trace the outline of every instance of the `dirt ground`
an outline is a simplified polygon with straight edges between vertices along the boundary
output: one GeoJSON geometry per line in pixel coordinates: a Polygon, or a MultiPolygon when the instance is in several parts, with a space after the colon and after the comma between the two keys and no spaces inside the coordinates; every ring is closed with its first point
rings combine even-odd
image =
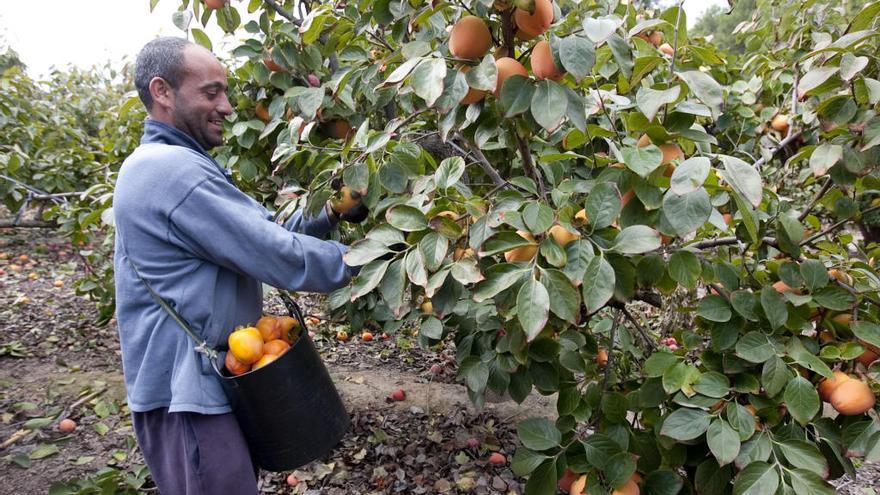
{"type": "MultiPolygon", "coordinates": [[[[96,326],[94,304],[74,292],[73,282],[82,275],[82,266],[71,246],[50,231],[0,231],[0,282],[0,488],[0,493],[99,493],[99,487],[116,486],[105,493],[156,493],[135,442],[125,401],[116,325],[96,326]],[[77,429],[68,435],[59,432],[52,418],[68,417],[76,421],[77,429]]],[[[518,419],[539,415],[553,417],[555,406],[550,398],[533,395],[522,405],[498,399],[478,411],[469,402],[464,387],[457,382],[453,348],[449,344],[433,349],[420,349],[405,337],[364,342],[356,338],[342,345],[333,337],[338,327],[324,321],[316,327],[314,340],[353,420],[351,430],[334,452],[293,473],[299,482],[294,488],[285,483],[289,473],[263,473],[260,480],[260,493],[330,494],[522,494],[525,481],[512,473],[509,465],[494,467],[487,461],[490,453],[501,452],[511,459],[516,448],[514,427],[518,419]],[[408,393],[405,402],[389,401],[390,392],[399,388],[408,393]],[[431,365],[440,364],[441,374],[430,373],[431,365]]],[[[839,493],[864,495],[880,490],[878,466],[862,466],[857,480],[843,479],[836,481],[839,493]]],[[[301,299],[306,313],[323,316],[321,298],[305,297],[301,299]]],[[[277,300],[267,300],[268,313],[282,314],[282,307],[277,300]]]]}

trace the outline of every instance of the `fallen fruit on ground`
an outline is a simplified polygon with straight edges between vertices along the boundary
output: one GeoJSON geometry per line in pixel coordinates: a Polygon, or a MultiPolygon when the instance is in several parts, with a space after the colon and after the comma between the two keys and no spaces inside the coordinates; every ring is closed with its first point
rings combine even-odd
{"type": "Polygon", "coordinates": [[[496,452],[491,454],[489,458],[489,462],[493,465],[498,466],[505,465],[507,460],[505,456],[500,453],[496,452]]]}
{"type": "Polygon", "coordinates": [[[254,327],[247,327],[235,331],[230,334],[228,338],[228,342],[229,350],[237,360],[245,364],[252,364],[257,362],[261,357],[263,353],[263,340],[259,330],[254,327]]]}
{"type": "Polygon", "coordinates": [[[442,373],[443,369],[441,365],[435,363],[431,366],[430,370],[432,374],[437,375],[442,373]]]}
{"type": "Polygon", "coordinates": [[[294,487],[298,485],[299,483],[299,479],[293,474],[291,474],[287,476],[286,481],[288,485],[289,486],[294,487]]]}
{"type": "Polygon", "coordinates": [[[831,404],[833,408],[843,415],[848,416],[860,415],[868,411],[875,405],[876,399],[870,387],[863,381],[856,379],[849,379],[838,385],[831,395],[831,404]]]}
{"type": "Polygon", "coordinates": [[[58,425],[58,429],[61,433],[65,433],[65,434],[73,432],[77,426],[76,422],[68,418],[64,418],[66,419],[61,420],[58,425]]]}
{"type": "Polygon", "coordinates": [[[345,342],[349,339],[349,335],[346,331],[340,330],[341,331],[337,331],[336,336],[337,340],[341,342],[345,342]]]}
{"type": "Polygon", "coordinates": [[[363,332],[361,335],[361,340],[365,342],[369,342],[373,340],[374,336],[371,332],[363,332]]]}
{"type": "Polygon", "coordinates": [[[405,391],[401,389],[396,389],[398,390],[394,390],[391,394],[391,399],[394,401],[402,401],[406,399],[406,395],[405,391]]]}

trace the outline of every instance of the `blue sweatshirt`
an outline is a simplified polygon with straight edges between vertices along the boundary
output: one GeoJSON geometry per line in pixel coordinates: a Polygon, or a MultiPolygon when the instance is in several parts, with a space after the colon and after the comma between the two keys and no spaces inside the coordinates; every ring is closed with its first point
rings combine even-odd
{"type": "Polygon", "coordinates": [[[236,326],[255,323],[262,313],[262,283],[289,290],[329,292],[347,284],[352,274],[341,258],[347,248],[338,242],[322,240],[336,225],[323,212],[317,218],[305,219],[299,211],[283,225],[276,224],[266,209],[234,186],[228,174],[191,137],[170,126],[148,118],[140,145],[122,164],[112,202],[116,229],[114,265],[118,325],[129,408],[137,413],[168,406],[170,412],[183,411],[211,414],[230,412],[228,401],[206,357],[194,350],[195,344],[155,301],[129,264],[129,258],[158,294],[172,305],[213,348],[225,343],[228,335],[236,326]]]}

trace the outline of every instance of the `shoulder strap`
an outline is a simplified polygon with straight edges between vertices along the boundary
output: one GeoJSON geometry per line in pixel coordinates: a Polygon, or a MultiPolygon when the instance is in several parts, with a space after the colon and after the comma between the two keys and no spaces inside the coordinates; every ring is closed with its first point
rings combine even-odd
{"type": "Polygon", "coordinates": [[[126,258],[135,273],[141,281],[146,287],[153,298],[171,317],[197,345],[195,350],[206,355],[212,361],[216,360],[218,356],[218,352],[210,347],[207,342],[194,332],[190,326],[186,321],[175,309],[156,293],[149,283],[144,278],[140,273],[131,258],[126,253],[126,258]]]}

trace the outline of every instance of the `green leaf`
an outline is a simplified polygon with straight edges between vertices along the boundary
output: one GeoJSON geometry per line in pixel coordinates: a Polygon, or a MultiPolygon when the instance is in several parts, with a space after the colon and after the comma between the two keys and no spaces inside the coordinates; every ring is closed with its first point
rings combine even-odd
{"type": "Polygon", "coordinates": [[[529,203],[522,212],[522,218],[526,225],[532,233],[539,233],[546,232],[551,226],[553,222],[553,210],[541,203],[529,203]]]}
{"type": "Polygon", "coordinates": [[[32,460],[36,460],[51,456],[59,453],[60,449],[54,444],[39,444],[35,449],[30,452],[28,457],[32,460]]]}
{"type": "Polygon", "coordinates": [[[818,67],[810,70],[799,80],[797,92],[799,98],[805,95],[812,90],[820,86],[832,76],[839,71],[839,67],[826,66],[822,67],[818,67]]]}
{"type": "Polygon", "coordinates": [[[786,347],[786,351],[791,358],[797,363],[827,378],[832,378],[832,371],[825,363],[812,352],[804,347],[799,338],[793,336],[789,341],[786,347]]]}
{"type": "Polygon", "coordinates": [[[521,447],[516,449],[511,465],[512,471],[518,476],[524,477],[530,474],[539,466],[549,458],[547,455],[536,452],[533,451],[524,447],[521,447]]]}
{"type": "Polygon", "coordinates": [[[813,300],[820,305],[831,310],[842,311],[848,310],[854,302],[854,298],[851,293],[839,287],[830,286],[820,289],[812,294],[813,300]]]}
{"type": "Polygon", "coordinates": [[[605,476],[611,486],[618,486],[622,485],[631,478],[636,468],[636,462],[633,457],[629,452],[618,452],[609,458],[604,471],[605,476]]]}
{"type": "Polygon", "coordinates": [[[390,261],[375,260],[365,265],[353,282],[351,300],[353,301],[358,298],[364,296],[378,286],[390,265],[390,261]]]}
{"type": "Polygon", "coordinates": [[[684,480],[676,473],[670,470],[664,469],[658,469],[648,474],[645,478],[643,485],[645,495],[676,495],[680,493],[684,484],[684,480]]]}
{"type": "Polygon", "coordinates": [[[762,307],[773,329],[781,327],[788,320],[788,310],[785,300],[781,294],[771,287],[767,286],[762,288],[760,299],[762,307]]]}
{"type": "Polygon", "coordinates": [[[641,177],[645,178],[662,164],[662,151],[656,146],[652,144],[645,147],[624,147],[621,151],[626,166],[641,177]]]}
{"type": "Polygon", "coordinates": [[[718,322],[724,322],[729,321],[732,315],[731,309],[726,300],[717,295],[707,295],[700,302],[697,311],[697,315],[709,321],[718,322]]]}
{"type": "Polygon", "coordinates": [[[680,408],[671,413],[664,421],[661,429],[660,434],[677,440],[692,440],[703,434],[709,428],[710,416],[708,412],[702,410],[685,408],[680,408]]]}
{"type": "Polygon", "coordinates": [[[486,279],[477,286],[473,296],[474,301],[479,303],[494,297],[501,292],[509,288],[531,270],[512,263],[499,263],[487,268],[485,275],[486,279]]]}
{"type": "Polygon", "coordinates": [[[566,275],[562,272],[558,270],[547,270],[542,272],[542,281],[547,289],[549,296],[550,311],[560,318],[573,324],[576,323],[579,315],[578,310],[580,306],[580,298],[577,290],[566,275]]]}
{"type": "Polygon", "coordinates": [[[616,281],[616,278],[614,270],[608,261],[602,256],[594,256],[587,267],[584,277],[582,292],[584,303],[588,313],[594,313],[603,307],[613,295],[616,281]]]}
{"type": "Polygon", "coordinates": [[[694,70],[695,71],[677,72],[675,75],[685,81],[689,88],[703,103],[717,111],[723,102],[723,90],[720,84],[708,74],[700,71],[694,70]]]}
{"type": "Polygon", "coordinates": [[[600,470],[604,470],[610,458],[614,455],[622,450],[620,445],[607,435],[600,433],[594,433],[581,442],[586,453],[587,461],[592,465],[600,470]]]}
{"type": "Polygon", "coordinates": [[[424,215],[421,211],[414,207],[406,205],[398,205],[387,210],[386,215],[386,220],[393,226],[398,229],[406,232],[419,231],[428,228],[428,223],[424,215]]]}
{"type": "Polygon", "coordinates": [[[411,84],[416,94],[425,101],[428,106],[433,106],[435,102],[442,94],[444,87],[443,83],[446,76],[447,69],[445,60],[439,59],[424,59],[415,69],[412,74],[411,84]]]}
{"type": "Polygon", "coordinates": [[[803,425],[807,424],[820,410],[821,403],[816,389],[811,382],[799,375],[789,381],[786,387],[783,398],[787,407],[793,418],[803,425]]]}
{"type": "Polygon", "coordinates": [[[715,460],[710,458],[702,462],[697,468],[695,475],[695,483],[698,493],[709,495],[724,495],[733,477],[733,471],[731,466],[720,467],[715,460]]]}
{"type": "Polygon", "coordinates": [[[671,189],[664,196],[662,207],[663,220],[672,228],[674,234],[678,236],[684,236],[697,230],[709,219],[713,210],[709,195],[703,187],[691,192],[681,195],[674,194],[671,189]]]}
{"type": "Polygon", "coordinates": [[[531,101],[531,112],[536,121],[547,131],[551,132],[557,128],[562,122],[565,117],[568,103],[568,99],[565,90],[557,83],[551,80],[542,80],[537,83],[535,91],[531,101]]]}
{"type": "Polygon", "coordinates": [[[843,156],[843,148],[839,145],[834,145],[827,143],[822,143],[813,150],[809,160],[810,166],[815,176],[818,177],[825,175],[843,156]]]}
{"type": "Polygon", "coordinates": [[[785,440],[777,444],[789,463],[798,468],[805,469],[817,474],[822,478],[826,478],[829,474],[829,467],[826,460],[815,443],[808,442],[803,440],[792,439],[790,440],[785,440]]]}
{"type": "Polygon", "coordinates": [[[620,232],[615,240],[615,244],[611,249],[617,252],[625,254],[640,254],[658,249],[661,245],[661,236],[657,231],[644,225],[634,225],[625,228],[620,232]]]}
{"type": "Polygon", "coordinates": [[[663,375],[665,371],[680,361],[680,357],[674,354],[667,352],[655,352],[647,359],[644,365],[643,370],[648,377],[659,377],[663,375]]]}
{"type": "Polygon", "coordinates": [[[783,360],[777,356],[774,357],[764,362],[762,373],[762,384],[769,397],[773,397],[782,391],[791,378],[792,374],[783,360]]]}
{"type": "Polygon", "coordinates": [[[530,108],[535,90],[535,86],[532,79],[516,74],[509,77],[505,80],[500,93],[500,101],[501,105],[505,110],[504,117],[509,118],[523,113],[530,108]]]}
{"type": "Polygon", "coordinates": [[[701,274],[701,268],[700,261],[694,253],[689,251],[680,250],[672,254],[669,259],[668,271],[671,278],[685,287],[690,288],[694,287],[701,274]]]}
{"type": "Polygon", "coordinates": [[[414,284],[423,287],[427,286],[428,276],[425,266],[423,256],[420,250],[413,250],[408,253],[405,258],[405,266],[407,275],[410,281],[414,284]]]}
{"type": "Polygon", "coordinates": [[[462,361],[459,370],[459,376],[464,376],[466,384],[469,390],[478,394],[482,394],[487,384],[490,373],[489,366],[478,358],[473,356],[469,356],[462,361]]]}
{"type": "Polygon", "coordinates": [[[457,183],[465,171],[465,163],[462,157],[454,156],[443,160],[434,175],[437,187],[441,189],[445,189],[457,183]]]}
{"type": "Polygon", "coordinates": [[[712,423],[707,432],[707,443],[711,451],[717,460],[719,465],[723,466],[729,464],[736,458],[739,453],[740,447],[740,439],[738,434],[728,423],[721,419],[716,419],[712,423]]]}
{"type": "Polygon", "coordinates": [[[203,30],[194,27],[191,31],[194,41],[198,44],[206,48],[210,51],[213,51],[211,40],[203,30]]]}
{"type": "Polygon", "coordinates": [[[575,78],[579,82],[591,72],[596,60],[595,50],[594,45],[585,39],[576,35],[572,35],[560,40],[559,49],[559,54],[563,68],[575,78]]]}
{"type": "MultiPolygon", "coordinates": [[[[742,405],[735,402],[731,402],[726,406],[725,410],[728,422],[739,434],[739,440],[744,441],[750,439],[756,430],[757,419],[751,412],[742,405]]],[[[743,449],[751,448],[751,441],[741,446],[740,452],[742,453],[743,449]]],[[[751,459],[754,460],[765,460],[766,458],[760,459],[751,459]]],[[[738,457],[742,457],[741,453],[738,457]]]]}
{"type": "Polygon", "coordinates": [[[753,363],[762,363],[776,355],[776,349],[767,336],[760,332],[754,331],[746,334],[736,343],[736,354],[741,358],[753,363]]]}
{"type": "Polygon", "coordinates": [[[422,253],[426,269],[432,272],[437,270],[443,262],[448,250],[448,240],[435,232],[429,232],[419,243],[419,249],[422,253]]]}
{"type": "Polygon", "coordinates": [[[616,220],[620,213],[621,209],[621,196],[619,191],[614,183],[606,182],[602,182],[593,187],[587,198],[585,206],[585,210],[590,226],[594,229],[601,229],[609,226],[616,220]]]}
{"type": "Polygon", "coordinates": [[[762,198],[762,183],[761,176],[755,168],[738,158],[725,155],[717,155],[724,165],[724,170],[721,171],[722,178],[728,182],[734,190],[744,198],[754,207],[760,206],[762,198]]]}
{"type": "Polygon", "coordinates": [[[851,324],[850,328],[857,338],[869,344],[880,347],[880,326],[875,323],[862,320],[851,324]]]}
{"type": "Polygon", "coordinates": [[[543,329],[547,322],[549,314],[549,294],[545,286],[539,281],[533,278],[529,278],[522,286],[519,291],[517,298],[517,316],[520,323],[527,336],[527,341],[532,341],[543,329]]]}
{"type": "Polygon", "coordinates": [[[491,54],[487,54],[482,60],[481,63],[466,73],[466,80],[469,87],[479,90],[488,91],[494,91],[497,80],[497,69],[494,58],[491,54]]]}
{"type": "Polygon", "coordinates": [[[696,392],[709,397],[717,398],[721,398],[727,395],[730,391],[730,382],[727,376],[717,372],[711,371],[702,374],[693,387],[696,392]]]}
{"type": "Polygon", "coordinates": [[[800,272],[806,286],[812,291],[825,287],[829,281],[829,276],[824,264],[820,261],[812,259],[804,260],[800,265],[800,272]]]}
{"type": "Polygon", "coordinates": [[[832,495],[836,493],[835,489],[815,473],[804,469],[795,469],[789,472],[794,493],[801,495],[832,495]]]}
{"type": "Polygon", "coordinates": [[[758,321],[758,316],[757,312],[759,304],[759,298],[749,290],[738,290],[730,293],[731,304],[738,314],[747,320],[755,322],[758,321]]]}
{"type": "Polygon", "coordinates": [[[624,21],[614,14],[595,18],[585,17],[582,23],[584,32],[591,41],[597,45],[602,43],[609,39],[622,24],[624,21]]]}
{"type": "Polygon", "coordinates": [[[653,120],[660,108],[667,104],[673,103],[678,99],[680,92],[680,86],[674,86],[665,90],[654,90],[644,86],[640,87],[636,95],[636,102],[638,107],[649,121],[653,120]]]}
{"type": "Polygon", "coordinates": [[[734,483],[733,491],[734,495],[764,495],[776,493],[779,483],[779,477],[775,468],[765,462],[753,462],[740,472],[734,483]]]}
{"type": "Polygon", "coordinates": [[[455,280],[464,285],[474,284],[484,280],[484,277],[475,259],[469,258],[464,258],[452,264],[451,274],[455,280]]]}
{"type": "Polygon", "coordinates": [[[670,190],[673,194],[680,195],[684,195],[700,189],[705,182],[709,175],[711,168],[709,159],[705,157],[692,157],[679,164],[673,172],[670,181],[670,190]]]}
{"type": "Polygon", "coordinates": [[[438,340],[442,338],[443,330],[443,324],[439,319],[433,316],[429,316],[423,320],[420,326],[420,334],[425,337],[432,339],[438,340]]]}
{"type": "Polygon", "coordinates": [[[557,481],[556,464],[555,458],[551,458],[543,463],[532,473],[527,482],[525,488],[525,495],[554,495],[557,481]]]}
{"type": "Polygon", "coordinates": [[[517,434],[520,440],[525,447],[534,451],[539,451],[546,450],[558,447],[562,439],[561,433],[554,424],[547,419],[540,417],[526,419],[517,425],[517,434]]]}
{"type": "Polygon", "coordinates": [[[350,266],[361,266],[391,251],[386,244],[372,239],[363,239],[352,244],[348,252],[343,256],[343,260],[350,266]]]}

